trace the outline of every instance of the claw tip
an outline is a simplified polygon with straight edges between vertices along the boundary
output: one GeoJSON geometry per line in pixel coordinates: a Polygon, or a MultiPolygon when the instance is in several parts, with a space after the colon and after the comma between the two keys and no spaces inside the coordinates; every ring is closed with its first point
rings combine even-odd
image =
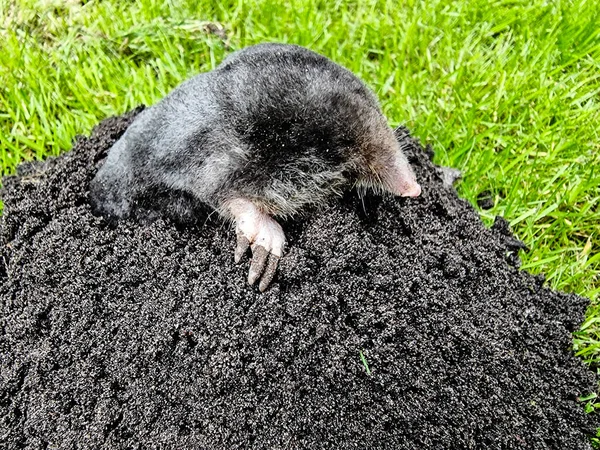
{"type": "Polygon", "coordinates": [[[256,281],[258,277],[258,274],[255,272],[251,272],[248,277],[248,282],[252,287],[256,281]]]}

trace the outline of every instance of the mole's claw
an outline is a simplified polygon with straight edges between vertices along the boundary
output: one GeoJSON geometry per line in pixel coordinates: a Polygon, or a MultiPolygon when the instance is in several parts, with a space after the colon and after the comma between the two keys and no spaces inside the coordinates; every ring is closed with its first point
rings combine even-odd
{"type": "Polygon", "coordinates": [[[271,253],[269,256],[268,262],[260,281],[259,288],[260,292],[264,292],[267,289],[273,278],[277,269],[278,264],[280,257],[271,253]]]}
{"type": "Polygon", "coordinates": [[[272,218],[258,208],[255,204],[248,200],[237,198],[229,201],[226,205],[231,214],[235,218],[237,241],[234,257],[236,263],[240,261],[250,246],[252,255],[248,278],[248,283],[253,286],[260,277],[261,280],[259,286],[261,292],[265,290],[271,282],[277,269],[279,259],[283,254],[285,243],[285,235],[280,225],[272,218]]]}
{"type": "Polygon", "coordinates": [[[246,252],[250,246],[250,242],[248,238],[241,233],[237,233],[237,244],[234,255],[234,259],[235,263],[239,263],[246,252]]]}
{"type": "Polygon", "coordinates": [[[252,248],[253,255],[252,257],[248,279],[248,284],[253,285],[263,272],[269,256],[269,251],[264,247],[259,245],[252,248]]]}

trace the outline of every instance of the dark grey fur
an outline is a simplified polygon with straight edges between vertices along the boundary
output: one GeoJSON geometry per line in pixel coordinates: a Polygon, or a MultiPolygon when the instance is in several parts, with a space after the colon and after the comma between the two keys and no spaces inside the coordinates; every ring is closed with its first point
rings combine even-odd
{"type": "Polygon", "coordinates": [[[322,205],[326,198],[350,184],[384,187],[380,168],[389,163],[392,134],[373,93],[352,73],[322,56],[299,46],[275,44],[261,44],[233,53],[215,70],[201,74],[182,84],[159,103],[143,111],[110,151],[105,163],[91,184],[91,202],[97,212],[119,218],[128,216],[137,209],[158,207],[159,200],[183,218],[193,213],[190,205],[197,201],[209,205],[226,217],[231,217],[224,205],[229,200],[241,197],[252,201],[266,213],[275,217],[289,217],[301,212],[309,205],[322,205]]]}

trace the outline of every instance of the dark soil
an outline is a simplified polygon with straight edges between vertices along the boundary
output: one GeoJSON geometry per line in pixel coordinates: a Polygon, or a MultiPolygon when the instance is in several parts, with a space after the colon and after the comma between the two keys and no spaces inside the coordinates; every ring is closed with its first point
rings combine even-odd
{"type": "Polygon", "coordinates": [[[595,376],[571,353],[571,333],[581,323],[588,300],[544,289],[542,279],[517,270],[522,244],[511,235],[502,218],[486,230],[473,208],[442,182],[442,176],[416,142],[409,151],[424,191],[419,199],[366,198],[363,203],[353,192],[305,220],[285,225],[290,245],[274,284],[264,295],[246,285],[248,264],[233,264],[235,237],[232,227],[210,218],[193,227],[183,227],[162,219],[144,224],[129,221],[113,224],[91,214],[86,189],[107,151],[131,121],[132,115],[103,121],[89,139],[79,139],[70,153],[45,162],[21,166],[19,176],[4,179],[4,214],[1,228],[0,295],[0,448],[36,448],[316,449],[320,448],[451,449],[586,449],[598,419],[585,413],[576,396],[595,391],[595,376]]]}

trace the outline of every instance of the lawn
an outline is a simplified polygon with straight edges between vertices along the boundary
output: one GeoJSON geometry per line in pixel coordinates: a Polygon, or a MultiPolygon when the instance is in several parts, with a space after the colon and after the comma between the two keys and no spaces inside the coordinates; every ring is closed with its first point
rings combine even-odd
{"type": "MultiPolygon", "coordinates": [[[[479,212],[487,225],[502,214],[531,251],[523,256],[523,269],[545,274],[549,287],[588,296],[592,301],[586,320],[574,337],[574,350],[596,371],[600,361],[600,2],[580,0],[550,2],[537,0],[473,1],[309,1],[273,2],[257,0],[201,1],[33,1],[0,0],[0,167],[3,174],[13,173],[19,161],[56,155],[69,149],[76,134],[87,134],[96,123],[109,116],[123,113],[141,103],[153,104],[182,81],[196,73],[213,69],[228,52],[254,43],[272,41],[302,44],[327,56],[357,73],[378,95],[391,125],[406,124],[418,138],[434,147],[437,163],[460,168],[465,175],[457,190],[475,206],[482,193],[490,192],[495,206],[479,212]]],[[[592,411],[596,402],[592,398],[586,407],[592,411]]]]}

